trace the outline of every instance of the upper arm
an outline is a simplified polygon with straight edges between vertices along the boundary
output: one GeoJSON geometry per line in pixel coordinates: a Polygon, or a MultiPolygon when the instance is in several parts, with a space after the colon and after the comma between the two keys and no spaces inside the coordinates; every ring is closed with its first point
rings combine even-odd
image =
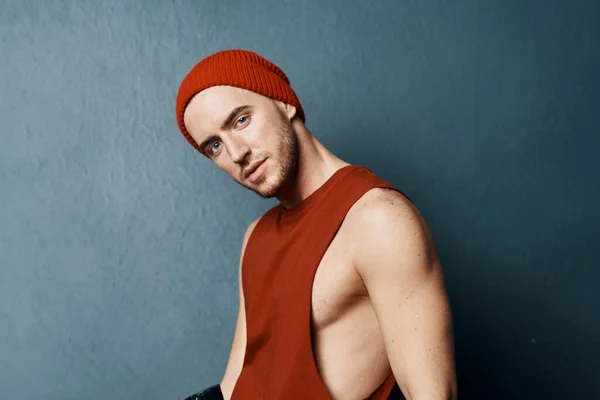
{"type": "Polygon", "coordinates": [[[441,265],[435,249],[432,236],[425,221],[416,208],[398,192],[380,189],[369,191],[352,218],[355,242],[354,265],[364,282],[377,317],[392,370],[399,385],[406,396],[411,399],[425,398],[448,399],[456,397],[456,386],[454,366],[454,349],[452,333],[452,316],[445,288],[441,265]]]}
{"type": "Polygon", "coordinates": [[[242,369],[246,346],[246,321],[242,280],[242,263],[247,243],[252,232],[258,221],[258,219],[250,224],[245,233],[242,246],[238,269],[239,305],[238,315],[232,345],[226,369],[224,375],[220,384],[223,395],[225,399],[229,399],[242,369]]]}

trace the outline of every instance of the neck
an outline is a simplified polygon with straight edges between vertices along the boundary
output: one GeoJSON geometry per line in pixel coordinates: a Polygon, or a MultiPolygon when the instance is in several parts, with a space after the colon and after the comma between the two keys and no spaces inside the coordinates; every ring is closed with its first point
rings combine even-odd
{"type": "Polygon", "coordinates": [[[337,170],[349,164],[336,156],[323,145],[305,126],[302,122],[295,121],[294,128],[298,136],[299,148],[299,155],[297,173],[286,186],[284,186],[276,197],[279,202],[287,209],[291,208],[308,197],[330,178],[337,170]]]}

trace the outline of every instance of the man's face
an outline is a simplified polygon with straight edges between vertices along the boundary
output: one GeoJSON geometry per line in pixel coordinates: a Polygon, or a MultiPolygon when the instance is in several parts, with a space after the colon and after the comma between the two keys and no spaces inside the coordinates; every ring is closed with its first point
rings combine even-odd
{"type": "Polygon", "coordinates": [[[224,171],[240,184],[263,197],[268,198],[276,196],[283,186],[295,176],[298,165],[299,149],[297,136],[290,121],[295,114],[294,108],[247,90],[228,86],[216,86],[204,90],[196,95],[189,104],[184,113],[184,122],[188,131],[204,152],[224,171]]]}

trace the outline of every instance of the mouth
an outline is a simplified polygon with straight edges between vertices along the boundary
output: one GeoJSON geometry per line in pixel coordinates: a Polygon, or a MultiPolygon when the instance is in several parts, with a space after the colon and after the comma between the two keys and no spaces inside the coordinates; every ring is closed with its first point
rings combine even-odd
{"type": "Polygon", "coordinates": [[[248,179],[263,163],[267,160],[265,159],[254,162],[244,169],[243,174],[246,179],[248,179]]]}

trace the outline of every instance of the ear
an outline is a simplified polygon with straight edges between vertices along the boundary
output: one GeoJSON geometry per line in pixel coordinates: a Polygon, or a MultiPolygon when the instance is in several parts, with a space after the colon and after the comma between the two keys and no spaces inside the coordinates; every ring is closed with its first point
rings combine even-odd
{"type": "Polygon", "coordinates": [[[287,103],[282,102],[278,100],[276,102],[278,106],[284,114],[285,115],[287,116],[290,121],[296,116],[297,111],[296,107],[287,103]]]}

